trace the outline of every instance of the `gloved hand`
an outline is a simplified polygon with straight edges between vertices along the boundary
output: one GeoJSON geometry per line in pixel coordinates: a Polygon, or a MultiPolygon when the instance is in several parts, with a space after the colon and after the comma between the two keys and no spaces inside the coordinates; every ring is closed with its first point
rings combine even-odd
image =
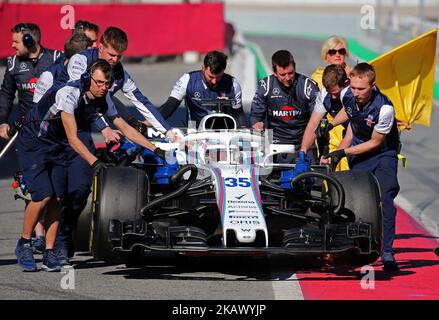
{"type": "Polygon", "coordinates": [[[92,167],[94,175],[98,174],[100,170],[104,168],[108,168],[110,166],[115,166],[112,164],[106,163],[98,159],[92,165],[92,167]]]}
{"type": "Polygon", "coordinates": [[[295,170],[296,175],[306,172],[309,172],[310,170],[310,166],[309,162],[306,158],[306,156],[304,152],[303,151],[299,151],[298,156],[296,160],[295,167],[294,172],[295,170]]]}
{"type": "Polygon", "coordinates": [[[330,158],[331,160],[331,165],[334,170],[342,158],[346,156],[345,150],[344,149],[340,149],[332,152],[328,154],[323,155],[323,158],[326,159],[330,158]]]}
{"type": "Polygon", "coordinates": [[[309,172],[310,170],[310,165],[308,161],[304,152],[300,151],[296,160],[295,167],[293,170],[283,171],[279,180],[279,183],[282,188],[287,189],[292,189],[291,185],[291,181],[298,175],[305,172],[309,172]]]}
{"type": "Polygon", "coordinates": [[[315,129],[316,138],[320,138],[328,136],[330,131],[334,128],[332,124],[326,119],[322,119],[320,122],[319,126],[315,129]]]}
{"type": "Polygon", "coordinates": [[[162,149],[158,148],[157,148],[153,151],[155,155],[165,160],[166,160],[166,151],[162,149]]]}
{"type": "Polygon", "coordinates": [[[133,127],[143,135],[147,134],[147,132],[148,128],[146,124],[140,121],[134,117],[133,116],[129,116],[131,117],[128,117],[127,122],[129,125],[133,127]]]}
{"type": "Polygon", "coordinates": [[[289,190],[291,190],[291,182],[294,178],[296,175],[296,174],[294,169],[290,170],[284,171],[281,172],[281,176],[279,180],[279,184],[281,188],[289,190]]]}

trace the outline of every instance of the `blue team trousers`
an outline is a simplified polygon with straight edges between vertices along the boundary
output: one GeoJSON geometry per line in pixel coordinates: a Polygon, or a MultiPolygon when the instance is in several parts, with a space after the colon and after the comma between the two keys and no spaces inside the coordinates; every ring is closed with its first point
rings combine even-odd
{"type": "MultiPolygon", "coordinates": [[[[66,196],[62,203],[61,219],[60,226],[58,230],[57,241],[59,241],[61,245],[66,245],[71,240],[72,232],[76,227],[79,216],[87,204],[87,200],[91,190],[93,175],[93,171],[90,165],[69,146],[66,151],[68,155],[67,162],[67,189],[66,196]]],[[[83,142],[90,152],[94,153],[95,148],[90,132],[78,132],[78,138],[83,142]]]]}
{"type": "Polygon", "coordinates": [[[375,175],[378,181],[380,187],[383,210],[383,251],[388,252],[392,252],[393,248],[393,244],[395,237],[396,209],[394,205],[394,200],[399,192],[400,188],[397,177],[398,160],[395,153],[385,153],[381,155],[378,155],[366,160],[357,162],[351,164],[351,169],[359,169],[368,171],[375,175]]]}

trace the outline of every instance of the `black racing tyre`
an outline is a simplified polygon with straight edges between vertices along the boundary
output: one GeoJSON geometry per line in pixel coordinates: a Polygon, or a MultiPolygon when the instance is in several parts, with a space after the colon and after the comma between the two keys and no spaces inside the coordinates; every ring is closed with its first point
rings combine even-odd
{"type": "Polygon", "coordinates": [[[91,251],[95,259],[103,260],[109,263],[120,263],[125,262],[127,255],[122,255],[113,251],[113,247],[109,240],[109,226],[110,220],[115,219],[123,221],[139,219],[139,210],[146,204],[147,199],[148,179],[144,171],[130,167],[109,167],[101,170],[94,180],[95,185],[92,192],[96,192],[95,203],[93,215],[93,222],[91,230],[91,251]]]}
{"type": "Polygon", "coordinates": [[[78,219],[76,228],[73,235],[74,241],[75,251],[86,252],[90,251],[90,235],[92,220],[92,211],[91,213],[92,205],[92,194],[90,193],[87,201],[87,205],[81,213],[78,219]]]}
{"type": "MultiPolygon", "coordinates": [[[[338,261],[345,261],[350,264],[361,265],[369,264],[377,260],[380,254],[382,243],[382,234],[383,230],[382,225],[382,209],[379,185],[375,177],[369,172],[361,170],[351,170],[347,171],[332,172],[332,176],[338,180],[343,186],[345,194],[345,205],[342,214],[346,216],[350,217],[351,221],[369,223],[372,225],[372,239],[371,252],[367,254],[363,254],[359,252],[353,251],[348,256],[344,256],[338,261]]],[[[337,193],[331,187],[330,194],[335,205],[338,201],[337,193]]],[[[363,244],[367,247],[369,245],[363,244]]]]}

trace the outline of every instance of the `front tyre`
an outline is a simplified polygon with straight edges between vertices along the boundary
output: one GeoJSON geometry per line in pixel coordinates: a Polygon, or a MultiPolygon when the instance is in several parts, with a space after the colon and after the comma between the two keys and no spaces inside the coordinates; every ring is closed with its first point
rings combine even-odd
{"type": "Polygon", "coordinates": [[[91,235],[91,251],[94,257],[99,260],[103,260],[109,263],[119,263],[124,262],[125,258],[121,255],[113,251],[113,246],[109,239],[110,220],[131,221],[141,218],[138,213],[147,201],[148,179],[144,171],[136,168],[128,167],[110,167],[102,169],[94,179],[96,185],[93,189],[95,202],[94,205],[91,235]]]}

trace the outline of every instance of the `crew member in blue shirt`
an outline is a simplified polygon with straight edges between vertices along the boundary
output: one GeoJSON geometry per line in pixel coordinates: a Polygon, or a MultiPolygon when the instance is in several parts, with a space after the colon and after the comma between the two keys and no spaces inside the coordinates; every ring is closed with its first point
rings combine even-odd
{"type": "Polygon", "coordinates": [[[341,100],[344,108],[342,109],[345,113],[343,120],[349,120],[346,134],[338,150],[332,152],[324,156],[331,162],[338,163],[342,157],[348,156],[350,169],[357,169],[366,170],[374,174],[379,183],[383,208],[383,246],[381,258],[384,270],[391,271],[398,270],[398,265],[394,257],[393,244],[395,237],[395,227],[396,209],[394,205],[394,199],[399,191],[399,185],[397,177],[398,160],[397,155],[400,149],[399,134],[395,117],[395,111],[391,101],[375,87],[375,70],[369,63],[361,63],[354,67],[350,74],[350,86],[344,89],[341,94],[341,100]]]}

